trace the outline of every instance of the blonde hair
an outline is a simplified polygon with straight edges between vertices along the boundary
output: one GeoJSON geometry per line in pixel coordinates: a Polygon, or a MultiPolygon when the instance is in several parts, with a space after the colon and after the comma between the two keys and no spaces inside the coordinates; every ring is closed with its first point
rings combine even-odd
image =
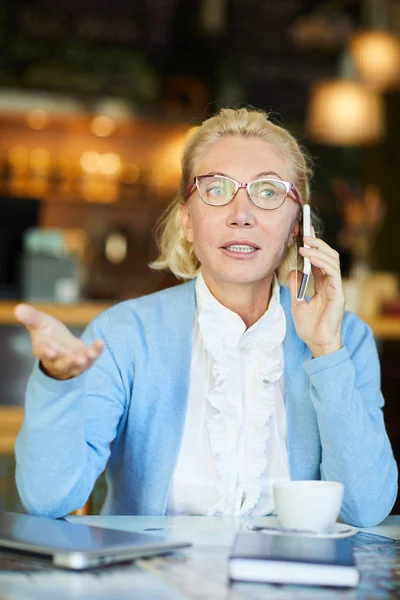
{"type": "MultiPolygon", "coordinates": [[[[160,253],[158,258],[148,266],[154,269],[170,269],[178,279],[192,279],[199,273],[200,264],[194,252],[193,243],[187,241],[180,221],[180,207],[187,201],[186,192],[193,179],[198,159],[211,146],[226,136],[238,136],[258,138],[273,144],[285,158],[292,172],[292,180],[303,203],[310,203],[310,181],[312,174],[311,161],[294,137],[285,129],[271,122],[268,114],[260,110],[242,108],[236,109],[224,108],[216,115],[204,121],[197,131],[190,137],[185,146],[181,160],[182,174],[179,189],[175,198],[164,213],[156,226],[156,237],[160,253]]],[[[298,236],[294,245],[289,249],[283,262],[280,266],[277,274],[281,284],[285,286],[290,271],[297,264],[298,248],[302,238],[298,236]]]]}

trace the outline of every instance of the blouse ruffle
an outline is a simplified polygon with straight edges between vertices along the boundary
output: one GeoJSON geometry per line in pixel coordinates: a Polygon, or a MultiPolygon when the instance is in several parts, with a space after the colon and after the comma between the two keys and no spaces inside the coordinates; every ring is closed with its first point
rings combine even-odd
{"type": "MultiPolygon", "coordinates": [[[[219,476],[217,489],[220,499],[208,514],[249,514],[260,498],[262,481],[261,477],[267,466],[267,441],[270,435],[270,420],[275,411],[276,386],[283,374],[283,365],[282,352],[278,352],[286,334],[286,321],[284,312],[280,303],[279,284],[275,278],[273,292],[268,310],[251,329],[257,328],[257,334],[250,337],[254,353],[251,360],[257,360],[257,370],[259,376],[255,385],[257,392],[247,406],[247,418],[245,424],[246,454],[245,467],[238,473],[238,479],[243,485],[243,505],[232,509],[229,500],[235,497],[235,490],[230,490],[229,446],[228,441],[229,433],[235,427],[241,408],[237,406],[229,395],[227,388],[229,370],[232,366],[232,361],[239,358],[241,339],[246,329],[245,325],[241,318],[234,313],[227,314],[227,309],[218,304],[214,298],[210,301],[204,303],[205,291],[198,315],[199,328],[206,349],[212,358],[213,385],[207,399],[216,412],[208,419],[207,424],[212,452],[216,459],[216,465],[219,476]]],[[[205,287],[204,281],[199,283],[205,287]]]]}

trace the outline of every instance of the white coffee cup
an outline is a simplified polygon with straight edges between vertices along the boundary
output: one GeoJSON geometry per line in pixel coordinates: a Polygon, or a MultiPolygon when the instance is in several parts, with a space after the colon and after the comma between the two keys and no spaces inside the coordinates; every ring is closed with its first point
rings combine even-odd
{"type": "Polygon", "coordinates": [[[308,530],[319,532],[327,532],[335,523],[340,511],[343,499],[344,487],[342,483],[331,481],[309,480],[305,481],[291,481],[273,485],[273,492],[276,512],[282,527],[291,529],[308,530]]]}

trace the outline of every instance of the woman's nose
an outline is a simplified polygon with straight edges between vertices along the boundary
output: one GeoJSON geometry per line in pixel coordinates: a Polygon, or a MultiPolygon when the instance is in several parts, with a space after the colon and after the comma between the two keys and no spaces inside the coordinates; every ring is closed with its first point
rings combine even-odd
{"type": "Polygon", "coordinates": [[[241,227],[245,226],[249,227],[253,226],[256,220],[254,206],[248,196],[246,188],[240,188],[229,206],[228,223],[229,226],[234,226],[241,227]]]}

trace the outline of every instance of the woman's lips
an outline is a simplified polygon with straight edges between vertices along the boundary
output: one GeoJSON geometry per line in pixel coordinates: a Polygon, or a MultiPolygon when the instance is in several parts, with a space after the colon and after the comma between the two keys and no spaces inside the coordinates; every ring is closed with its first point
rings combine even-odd
{"type": "Polygon", "coordinates": [[[245,244],[230,244],[226,246],[221,247],[221,251],[226,255],[236,259],[245,260],[249,260],[253,259],[258,252],[259,248],[249,244],[245,244]]]}

